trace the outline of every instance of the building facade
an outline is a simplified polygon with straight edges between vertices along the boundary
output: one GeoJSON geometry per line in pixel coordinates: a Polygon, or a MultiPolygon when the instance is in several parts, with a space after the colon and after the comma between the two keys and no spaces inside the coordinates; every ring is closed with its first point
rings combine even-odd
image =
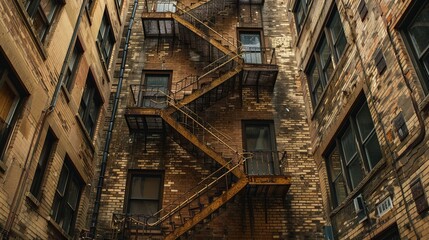
{"type": "Polygon", "coordinates": [[[108,141],[104,150],[100,176],[93,184],[102,183],[102,191],[96,195],[91,222],[91,235],[100,239],[321,239],[324,223],[320,186],[315,163],[311,155],[310,137],[301,83],[298,79],[288,16],[288,5],[283,1],[236,1],[210,0],[206,1],[140,1],[130,2],[123,38],[118,61],[124,63],[115,69],[118,84],[111,88],[115,95],[110,108],[115,117],[105,128],[108,141]]]}
{"type": "Polygon", "coordinates": [[[302,83],[310,131],[311,147],[320,178],[326,224],[326,236],[330,239],[427,239],[429,235],[427,214],[428,162],[429,155],[427,127],[429,122],[428,113],[428,98],[429,1],[378,1],[360,0],[350,1],[338,0],[315,1],[297,0],[289,2],[290,18],[294,23],[292,30],[294,37],[293,43],[299,74],[298,79],[302,83]]]}
{"type": "Polygon", "coordinates": [[[65,0],[1,0],[0,5],[0,176],[0,235],[2,239],[77,239],[81,231],[87,228],[86,222],[90,203],[91,184],[95,173],[101,140],[103,120],[107,111],[110,89],[113,82],[113,70],[123,24],[126,1],[84,0],[73,1],[65,0]]]}

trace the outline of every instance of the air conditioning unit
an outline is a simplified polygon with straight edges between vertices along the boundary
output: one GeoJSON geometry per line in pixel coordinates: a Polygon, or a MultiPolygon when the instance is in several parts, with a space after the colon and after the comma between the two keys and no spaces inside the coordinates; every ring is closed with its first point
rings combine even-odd
{"type": "Polygon", "coordinates": [[[355,199],[354,197],[354,202],[355,212],[358,218],[359,223],[361,223],[366,220],[368,219],[365,203],[363,198],[362,194],[359,194],[355,199]]]}

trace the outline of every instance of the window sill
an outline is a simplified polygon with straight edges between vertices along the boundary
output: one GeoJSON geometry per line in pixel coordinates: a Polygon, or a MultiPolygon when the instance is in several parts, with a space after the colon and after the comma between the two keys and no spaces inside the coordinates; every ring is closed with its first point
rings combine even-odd
{"type": "Polygon", "coordinates": [[[371,171],[359,184],[351,193],[349,193],[345,200],[331,211],[329,215],[331,219],[334,215],[335,215],[342,209],[347,206],[351,201],[353,205],[353,200],[370,181],[373,180],[374,176],[378,174],[381,169],[383,169],[386,165],[386,159],[382,158],[380,161],[371,171]]]}
{"type": "Polygon", "coordinates": [[[419,105],[419,109],[420,111],[424,111],[429,110],[429,93],[421,102],[419,105]]]}
{"type": "Polygon", "coordinates": [[[58,233],[64,238],[62,239],[69,239],[71,240],[72,238],[71,236],[64,231],[61,227],[61,226],[57,225],[59,224],[57,223],[53,220],[51,216],[49,217],[48,218],[48,225],[50,226],[58,233]]]}
{"type": "Polygon", "coordinates": [[[80,116],[77,114],[75,117],[77,120],[82,131],[85,136],[85,141],[87,144],[91,149],[92,153],[96,152],[95,151],[95,147],[93,143],[93,141],[86,129],[84,124],[80,116]]]}
{"type": "Polygon", "coordinates": [[[38,200],[31,192],[27,192],[26,196],[28,201],[29,201],[30,205],[31,204],[37,208],[41,205],[40,204],[39,198],[38,200]]]}

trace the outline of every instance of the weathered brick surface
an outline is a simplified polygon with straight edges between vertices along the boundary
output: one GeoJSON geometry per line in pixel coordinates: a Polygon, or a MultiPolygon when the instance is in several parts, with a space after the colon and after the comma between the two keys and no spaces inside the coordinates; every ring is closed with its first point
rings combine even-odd
{"type": "MultiPolygon", "coordinates": [[[[428,136],[423,130],[428,123],[427,111],[423,109],[426,97],[423,92],[398,27],[411,2],[391,0],[381,1],[365,1],[368,9],[368,15],[362,20],[357,11],[360,1],[356,1],[313,1],[308,17],[305,22],[302,33],[298,34],[293,28],[297,64],[304,72],[307,67],[331,6],[336,2],[338,7],[348,44],[344,54],[336,65],[334,75],[329,82],[319,105],[315,108],[311,107],[307,78],[303,72],[297,77],[303,84],[304,95],[310,127],[312,147],[320,176],[322,191],[326,219],[337,229],[336,234],[339,239],[354,239],[371,238],[396,222],[402,239],[416,239],[416,235],[426,238],[427,219],[417,214],[410,190],[410,183],[419,176],[427,192],[427,165],[429,153],[427,146],[428,136]],[[323,156],[360,93],[365,94],[383,153],[383,160],[367,176],[364,180],[347,198],[341,205],[333,210],[330,206],[329,187],[323,156]],[[354,213],[353,199],[359,193],[363,193],[369,214],[369,220],[359,224],[354,213]],[[400,141],[393,124],[393,120],[399,113],[403,114],[410,134],[404,141],[400,141]],[[377,216],[376,206],[388,196],[392,197],[394,208],[384,217],[377,216]],[[380,76],[374,64],[374,56],[377,49],[382,49],[387,65],[386,71],[380,76]],[[417,146],[413,148],[413,143],[420,133],[425,134],[417,146]],[[413,100],[421,107],[414,108],[413,100]],[[423,119],[422,123],[418,121],[418,115],[423,119]],[[406,155],[401,154],[408,151],[406,155]]],[[[290,1],[291,6],[296,1],[290,1]]]]}
{"type": "MultiPolygon", "coordinates": [[[[55,109],[44,119],[44,114],[47,110],[57,84],[81,5],[83,1],[67,1],[65,5],[61,4],[44,42],[39,41],[30,19],[21,1],[0,1],[0,53],[10,63],[12,71],[28,93],[22,112],[19,116],[10,140],[7,145],[4,157],[1,161],[6,166],[5,171],[0,172],[0,229],[2,233],[7,222],[14,217],[13,224],[9,232],[11,239],[61,239],[65,237],[57,229],[51,216],[51,210],[57,184],[65,156],[69,156],[83,182],[82,192],[78,208],[75,234],[86,228],[86,216],[89,208],[90,186],[96,164],[95,155],[99,148],[101,131],[97,131],[94,139],[89,139],[85,129],[80,122],[78,111],[88,71],[92,69],[100,94],[106,103],[102,108],[99,119],[104,119],[111,82],[111,71],[104,68],[96,42],[100,22],[105,9],[109,12],[114,35],[119,35],[122,29],[121,14],[117,9],[114,1],[95,1],[94,9],[89,14],[84,13],[77,37],[83,46],[84,54],[76,74],[75,84],[69,92],[64,88],[60,89],[59,97],[55,109]],[[32,181],[48,128],[52,129],[59,141],[54,147],[54,153],[49,160],[42,185],[42,196],[37,206],[28,197],[32,181]],[[9,214],[12,206],[17,206],[16,215],[9,214]],[[23,194],[17,194],[21,189],[23,194]]],[[[101,120],[96,125],[102,125],[101,120]]]]}
{"type": "MultiPolygon", "coordinates": [[[[214,219],[189,238],[202,239],[226,237],[230,239],[275,239],[311,239],[320,238],[324,221],[318,174],[315,163],[310,154],[310,138],[304,104],[301,82],[296,80],[297,73],[287,12],[287,5],[280,1],[267,1],[262,8],[252,6],[252,17],[247,6],[240,6],[238,15],[234,4],[227,14],[217,17],[212,27],[219,32],[226,33],[230,36],[237,36],[237,27],[263,27],[265,46],[276,48],[276,59],[280,70],[274,90],[261,88],[258,96],[254,87],[246,87],[229,95],[198,114],[202,118],[220,131],[231,137],[230,144],[241,150],[243,145],[242,120],[270,120],[274,122],[277,146],[278,151],[287,151],[287,162],[283,169],[292,179],[291,186],[285,200],[271,198],[265,203],[263,198],[253,196],[251,204],[245,193],[241,193],[214,219]]],[[[128,171],[137,169],[148,170],[159,169],[164,171],[163,206],[167,205],[196,184],[211,171],[209,166],[189,153],[168,137],[164,141],[162,138],[148,139],[146,146],[143,142],[143,137],[135,134],[130,134],[124,117],[126,107],[132,104],[129,85],[141,83],[143,70],[172,70],[172,80],[171,89],[175,92],[175,83],[191,74],[202,74],[202,68],[209,63],[198,56],[196,52],[177,40],[173,42],[165,39],[152,39],[143,37],[141,15],[144,8],[139,4],[132,32],[124,78],[125,79],[115,123],[102,198],[98,227],[100,236],[109,237],[112,213],[123,213],[128,171]]],[[[214,139],[208,138],[207,143],[214,139]]]]}

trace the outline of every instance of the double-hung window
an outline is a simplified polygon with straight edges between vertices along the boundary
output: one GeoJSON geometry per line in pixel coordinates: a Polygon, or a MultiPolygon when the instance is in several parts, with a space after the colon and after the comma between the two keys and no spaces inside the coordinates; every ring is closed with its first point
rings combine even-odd
{"type": "Polygon", "coordinates": [[[0,55],[0,159],[3,159],[3,155],[7,145],[7,143],[12,132],[12,129],[17,119],[20,112],[21,107],[25,97],[27,95],[13,72],[4,58],[0,55]]]}
{"type": "Polygon", "coordinates": [[[84,125],[86,130],[92,139],[94,135],[95,129],[102,103],[102,101],[99,93],[93,76],[90,70],[89,72],[84,90],[80,104],[79,111],[79,115],[84,125]]]}
{"type": "Polygon", "coordinates": [[[58,0],[28,0],[26,4],[27,13],[28,13],[33,22],[33,24],[40,40],[43,42],[52,24],[56,14],[60,7],[60,4],[58,0]]]}
{"type": "Polygon", "coordinates": [[[315,107],[319,102],[323,93],[334,73],[335,64],[337,63],[343,54],[347,43],[342,25],[341,23],[340,16],[336,7],[334,7],[320,39],[313,53],[313,56],[307,69],[306,73],[309,81],[309,85],[313,107],[315,107]]]}
{"type": "Polygon", "coordinates": [[[429,2],[422,0],[416,0],[412,4],[411,10],[405,20],[402,27],[402,31],[405,39],[407,43],[407,47],[409,51],[421,82],[423,88],[425,93],[429,95],[429,25],[429,2]]]}
{"type": "Polygon", "coordinates": [[[309,8],[311,6],[309,6],[312,0],[296,0],[293,12],[294,12],[295,22],[298,34],[299,33],[300,33],[304,24],[306,18],[308,14],[309,8]]]}
{"type": "Polygon", "coordinates": [[[77,172],[73,167],[70,159],[67,156],[61,171],[59,181],[55,193],[54,201],[52,207],[51,214],[56,223],[68,234],[72,235],[74,231],[74,227],[78,210],[82,187],[83,187],[82,181],[79,176],[77,172]]]}
{"type": "Polygon", "coordinates": [[[78,67],[78,65],[82,56],[83,52],[82,48],[79,42],[80,41],[76,41],[75,45],[69,59],[64,77],[63,83],[67,90],[71,91],[74,81],[78,67]]]}
{"type": "Polygon", "coordinates": [[[112,27],[108,16],[108,12],[106,11],[105,11],[102,19],[98,34],[97,40],[104,62],[108,65],[112,53],[113,47],[115,40],[112,27]]]}
{"type": "Polygon", "coordinates": [[[48,130],[42,149],[41,154],[40,154],[38,163],[37,163],[35,175],[34,175],[30,191],[31,194],[38,199],[40,199],[41,195],[41,189],[43,180],[46,170],[47,165],[55,147],[55,143],[57,142],[57,139],[52,130],[48,130]]]}
{"type": "Polygon", "coordinates": [[[361,102],[348,117],[347,120],[341,128],[342,130],[336,135],[334,143],[328,152],[325,156],[331,188],[333,206],[336,206],[344,200],[349,190],[355,189],[365,176],[368,173],[375,167],[382,157],[382,155],[378,139],[375,132],[374,124],[371,117],[369,108],[366,102],[361,102]]]}
{"type": "MultiPolygon", "coordinates": [[[[126,213],[133,215],[139,215],[143,217],[148,217],[153,215],[158,212],[161,206],[162,193],[163,185],[163,174],[158,171],[144,171],[142,172],[131,172],[129,175],[127,189],[128,189],[127,200],[127,204],[126,213]]],[[[149,223],[156,221],[156,216],[148,219],[149,223]]]]}

